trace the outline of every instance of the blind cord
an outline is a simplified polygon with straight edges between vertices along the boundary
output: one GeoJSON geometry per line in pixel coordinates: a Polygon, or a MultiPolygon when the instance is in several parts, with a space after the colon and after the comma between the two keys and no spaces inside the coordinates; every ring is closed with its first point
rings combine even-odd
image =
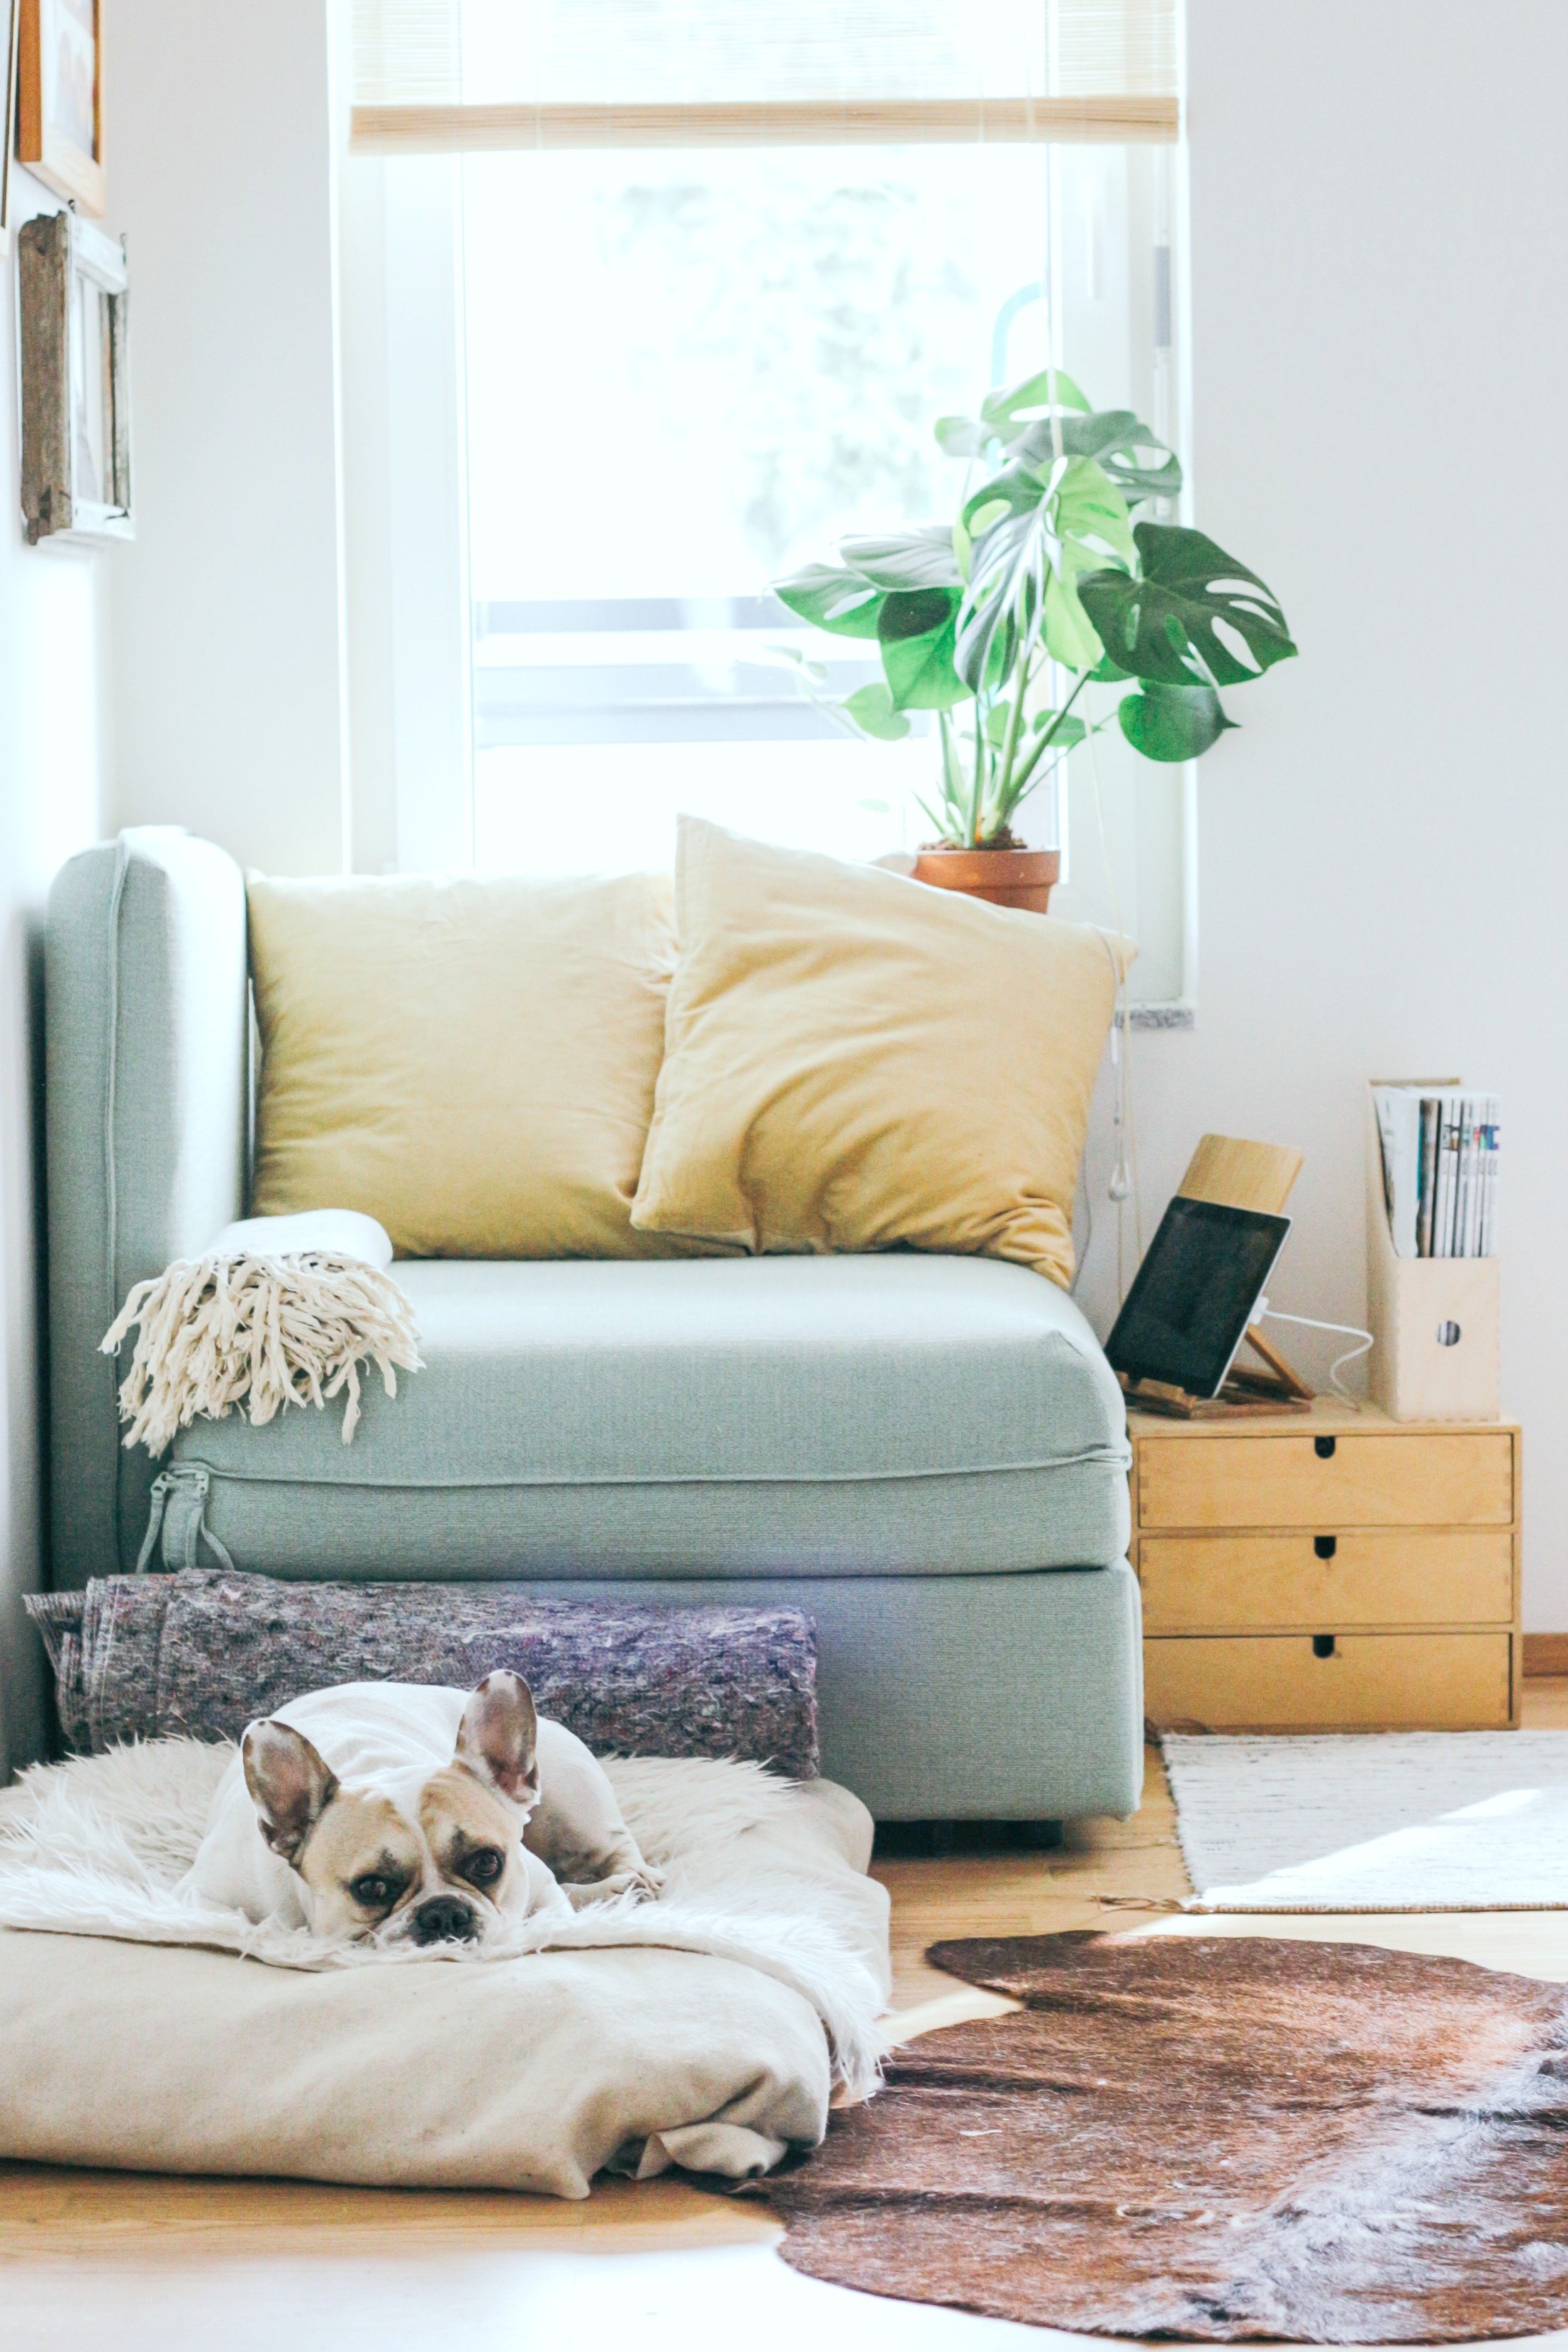
{"type": "MultiPolygon", "coordinates": [[[[1108,1183],[1108,1193],[1116,1209],[1117,1306],[1123,1304],[1126,1293],[1124,1202],[1132,1198],[1138,1260],[1142,1261],[1143,1237],[1129,1064],[1130,1025],[1125,964],[1102,928],[1095,926],[1113,969],[1113,1013],[1110,1045],[1112,1076],[1114,1160],[1108,1183]]],[[[1059,467],[1065,456],[1058,393],[1058,347],[1055,193],[1054,162],[1047,154],[1045,214],[1046,253],[1042,282],[1047,289],[1047,387],[1054,462],[1059,467]]],[[[1118,940],[1126,937],[1106,825],[1090,698],[1085,690],[1085,739],[1089,744],[1098,832],[1118,940]]],[[[1076,1293],[1092,1248],[1094,1225],[1090,1190],[1084,1182],[1086,1238],[1068,1294],[1076,1293]]]]}
{"type": "MultiPolygon", "coordinates": [[[[1119,1306],[1126,1296],[1123,1202],[1132,1198],[1138,1263],[1142,1263],[1144,1246],[1130,1063],[1130,1021],[1124,963],[1102,930],[1100,936],[1112,963],[1116,984],[1116,1003],[1110,1043],[1114,1092],[1114,1130],[1116,1156],[1107,1190],[1117,1209],[1117,1276],[1119,1306]]],[[[1126,939],[1114,865],[1110,849],[1090,696],[1085,689],[1085,739],[1089,747],[1098,833],[1118,939],[1126,939]]]]}

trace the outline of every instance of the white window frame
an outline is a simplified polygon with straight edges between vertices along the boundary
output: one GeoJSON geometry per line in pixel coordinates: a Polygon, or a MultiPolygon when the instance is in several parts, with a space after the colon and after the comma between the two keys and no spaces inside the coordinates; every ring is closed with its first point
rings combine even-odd
{"type": "MultiPolygon", "coordinates": [[[[459,155],[384,156],[373,153],[342,156],[339,219],[353,866],[363,872],[468,871],[474,857],[471,620],[465,533],[467,505],[462,299],[462,163],[459,155]]],[[[1158,896],[1168,964],[1181,973],[1176,993],[1141,1000],[1134,964],[1128,1013],[1134,1028],[1192,1027],[1198,989],[1198,830],[1195,762],[1177,770],[1152,768],[1143,798],[1162,794],[1159,823],[1150,825],[1128,812],[1113,859],[1158,896]]],[[[1185,147],[1173,151],[1173,217],[1168,222],[1173,362],[1169,401],[1190,442],[1185,147]]],[[[1070,767],[1068,821],[1073,838],[1098,831],[1099,814],[1081,753],[1070,767]]],[[[1068,882],[1060,912],[1082,915],[1068,882]]],[[[1181,516],[1191,520],[1190,472],[1181,516]]]]}
{"type": "Polygon", "coordinates": [[[462,301],[460,158],[437,155],[396,159],[349,154],[342,162],[339,208],[353,864],[359,871],[464,871],[472,864],[474,845],[462,301]]]}

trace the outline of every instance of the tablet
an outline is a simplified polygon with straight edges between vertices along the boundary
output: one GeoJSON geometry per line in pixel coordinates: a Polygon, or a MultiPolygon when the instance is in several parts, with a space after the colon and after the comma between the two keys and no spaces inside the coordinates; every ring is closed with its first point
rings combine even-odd
{"type": "Polygon", "coordinates": [[[1290,1219],[1178,1196],[1172,1199],[1105,1346],[1112,1369],[1132,1380],[1152,1380],[1171,1384],[1197,1398],[1214,1398],[1222,1386],[1289,1229],[1290,1219]]]}

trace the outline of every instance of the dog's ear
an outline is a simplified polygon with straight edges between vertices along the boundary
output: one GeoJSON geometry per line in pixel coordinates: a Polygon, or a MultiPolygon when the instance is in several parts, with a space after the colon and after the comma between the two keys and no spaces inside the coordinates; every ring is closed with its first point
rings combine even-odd
{"type": "Polygon", "coordinates": [[[531,1693],[522,1678],[505,1669],[489,1674],[469,1696],[459,1727],[454,1760],[514,1803],[532,1805],[540,1795],[540,1782],[537,1760],[537,1717],[531,1693]]]}
{"type": "Polygon", "coordinates": [[[241,1749],[245,1777],[264,1836],[271,1848],[292,1864],[297,1860],[312,1827],[338,1790],[338,1780],[314,1746],[300,1732],[276,1719],[260,1719],[250,1724],[244,1732],[241,1749]]]}

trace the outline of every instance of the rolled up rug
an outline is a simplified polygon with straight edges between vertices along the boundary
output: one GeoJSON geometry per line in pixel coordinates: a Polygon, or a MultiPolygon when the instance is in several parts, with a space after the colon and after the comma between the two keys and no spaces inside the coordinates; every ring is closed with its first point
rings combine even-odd
{"type": "Polygon", "coordinates": [[[134,1286],[100,1347],[114,1356],[133,1328],[137,1334],[130,1369],[118,1391],[127,1449],[142,1444],[155,1456],[164,1452],[180,1428],[244,1407],[254,1425],[265,1424],[288,1404],[317,1407],[345,1394],[342,1440],[351,1443],[360,1414],[360,1365],[374,1362],[389,1397],[396,1394],[396,1370],[422,1370],[412,1307],[388,1272],[394,1258],[390,1239],[376,1220],[354,1211],[326,1209],[300,1214],[241,1220],[224,1227],[199,1257],[175,1260],[161,1274],[134,1286]]]}
{"type": "Polygon", "coordinates": [[[803,1780],[819,1772],[815,1626],[800,1611],[774,1606],[665,1608],[636,1601],[574,1600],[539,1594],[524,1582],[363,1584],[283,1580],[248,1573],[203,1570],[89,1580],[85,1591],[26,1596],[26,1606],[49,1653],[62,1730],[78,1752],[100,1754],[124,1741],[163,1738],[237,1738],[247,1722],[308,1691],[342,1682],[388,1680],[470,1687],[497,1666],[522,1675],[540,1706],[601,1754],[751,1759],[803,1780]]]}

